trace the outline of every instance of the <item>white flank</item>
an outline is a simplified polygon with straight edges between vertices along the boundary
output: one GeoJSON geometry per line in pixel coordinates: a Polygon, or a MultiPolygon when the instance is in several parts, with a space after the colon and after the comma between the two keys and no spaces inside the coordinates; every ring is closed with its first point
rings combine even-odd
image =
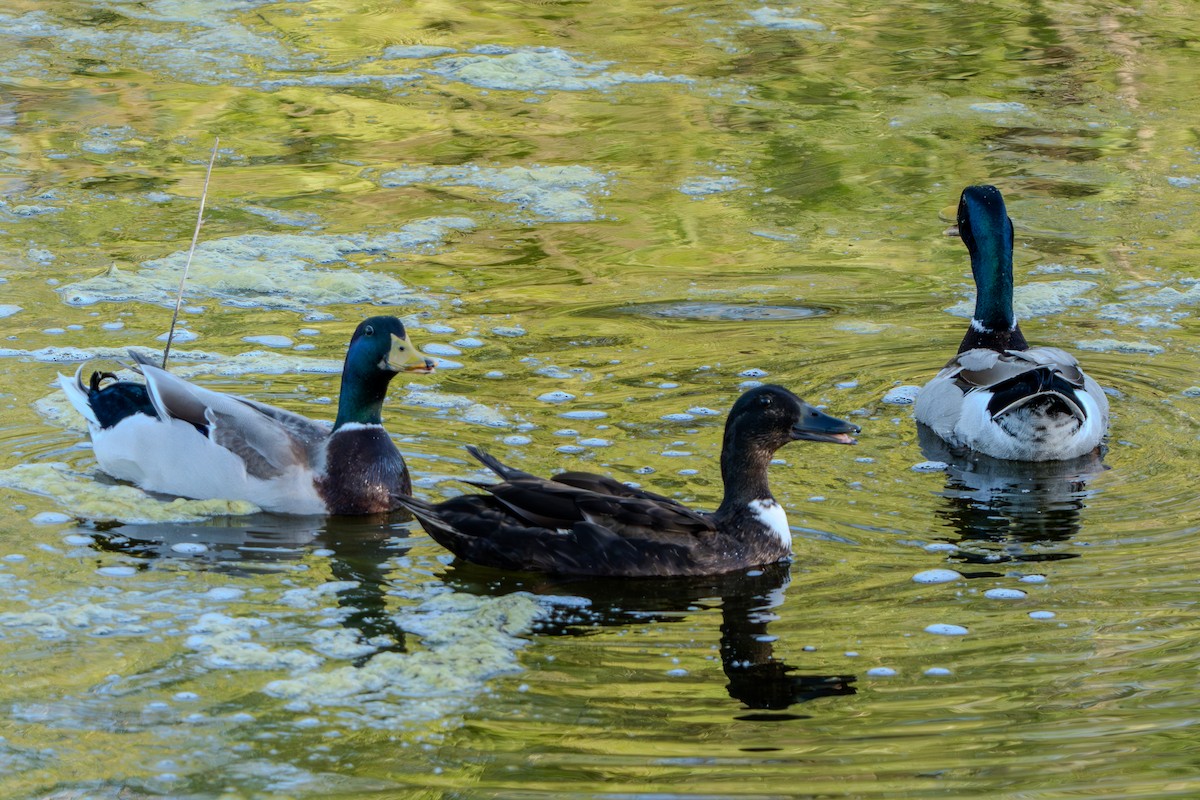
{"type": "Polygon", "coordinates": [[[135,413],[112,428],[92,431],[93,449],[100,468],[113,477],[131,482],[146,490],[198,499],[246,500],[268,511],[306,515],[326,513],[323,501],[316,491],[311,470],[298,466],[287,470],[277,477],[265,480],[247,474],[244,462],[234,453],[214,443],[189,424],[175,418],[165,422],[135,413]]]}
{"type": "Polygon", "coordinates": [[[785,511],[773,498],[752,500],[748,504],[748,508],[764,526],[774,533],[782,545],[790,549],[792,540],[790,529],[785,511]]]}

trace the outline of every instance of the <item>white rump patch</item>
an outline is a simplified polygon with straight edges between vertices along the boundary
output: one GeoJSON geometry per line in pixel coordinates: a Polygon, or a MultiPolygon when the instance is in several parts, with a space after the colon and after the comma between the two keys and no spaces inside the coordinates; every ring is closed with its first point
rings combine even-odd
{"type": "Polygon", "coordinates": [[[792,537],[786,514],[783,508],[773,498],[751,500],[748,504],[749,510],[756,516],[758,520],[774,534],[785,547],[791,548],[792,537]]]}

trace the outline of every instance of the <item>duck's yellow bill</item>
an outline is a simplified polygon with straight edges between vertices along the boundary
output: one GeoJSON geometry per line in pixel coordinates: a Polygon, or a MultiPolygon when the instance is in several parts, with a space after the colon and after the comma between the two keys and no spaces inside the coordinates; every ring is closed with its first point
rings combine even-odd
{"type": "Polygon", "coordinates": [[[435,368],[435,362],[420,352],[407,336],[401,337],[391,333],[391,346],[386,361],[387,367],[398,372],[431,373],[435,368]]]}

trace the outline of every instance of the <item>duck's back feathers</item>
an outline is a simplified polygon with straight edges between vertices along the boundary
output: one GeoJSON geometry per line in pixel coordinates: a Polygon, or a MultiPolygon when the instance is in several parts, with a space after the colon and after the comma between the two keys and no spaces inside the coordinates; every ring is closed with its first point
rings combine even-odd
{"type": "Polygon", "coordinates": [[[323,448],[330,434],[330,428],[285,411],[249,401],[237,396],[214,392],[192,384],[152,365],[143,364],[141,368],[153,404],[161,419],[174,419],[205,426],[213,443],[230,451],[245,463],[246,472],[251,476],[264,479],[278,477],[289,470],[314,468],[323,461],[323,448]]]}
{"type": "Polygon", "coordinates": [[[506,480],[498,484],[480,485],[513,514],[533,524],[553,530],[567,529],[580,522],[590,522],[604,526],[619,534],[641,538],[710,532],[715,530],[711,517],[691,510],[676,501],[628,486],[608,477],[586,473],[561,473],[550,479],[544,479],[506,466],[482,450],[472,447],[469,452],[506,480]]]}
{"type": "Polygon", "coordinates": [[[330,435],[329,428],[284,411],[233,396],[206,390],[165,372],[133,353],[146,382],[119,381],[100,388],[104,375],[93,376],[91,391],[83,388],[78,371],[73,380],[61,375],[59,381],[70,400],[89,422],[94,452],[100,467],[109,474],[152,491],[188,497],[248,500],[267,510],[304,514],[325,513],[325,507],[313,481],[314,471],[324,464],[324,446],[330,435]]]}
{"type": "Polygon", "coordinates": [[[522,518],[515,518],[510,510],[493,495],[464,495],[436,505],[411,497],[399,498],[438,543],[459,557],[471,562],[501,569],[581,576],[636,577],[696,574],[724,571],[714,558],[705,558],[700,543],[677,537],[644,538],[621,534],[601,524],[585,520],[576,521],[568,527],[555,529],[531,525],[522,518]]]}
{"type": "Polygon", "coordinates": [[[1098,447],[1107,428],[1108,401],[1101,387],[1081,370],[1075,358],[1060,348],[1039,347],[1026,350],[999,352],[981,347],[958,354],[922,389],[916,400],[915,418],[951,444],[966,447],[997,458],[1034,461],[1076,458],[1098,447]]]}
{"type": "MultiPolygon", "coordinates": [[[[506,465],[482,449],[468,444],[466,448],[469,453],[505,481],[524,480],[546,483],[562,484],[598,494],[646,500],[684,507],[676,500],[620,482],[608,476],[578,471],[568,471],[554,475],[548,481],[532,474],[506,465]]],[[[489,488],[486,484],[481,488],[489,488]]]]}

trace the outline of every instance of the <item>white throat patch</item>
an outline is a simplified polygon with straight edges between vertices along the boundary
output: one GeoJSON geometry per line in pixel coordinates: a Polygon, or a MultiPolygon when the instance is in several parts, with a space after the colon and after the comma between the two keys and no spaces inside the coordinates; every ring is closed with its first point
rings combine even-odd
{"type": "Polygon", "coordinates": [[[792,541],[790,529],[785,511],[774,499],[757,499],[749,502],[748,507],[758,520],[776,536],[782,545],[790,549],[792,541]]]}

